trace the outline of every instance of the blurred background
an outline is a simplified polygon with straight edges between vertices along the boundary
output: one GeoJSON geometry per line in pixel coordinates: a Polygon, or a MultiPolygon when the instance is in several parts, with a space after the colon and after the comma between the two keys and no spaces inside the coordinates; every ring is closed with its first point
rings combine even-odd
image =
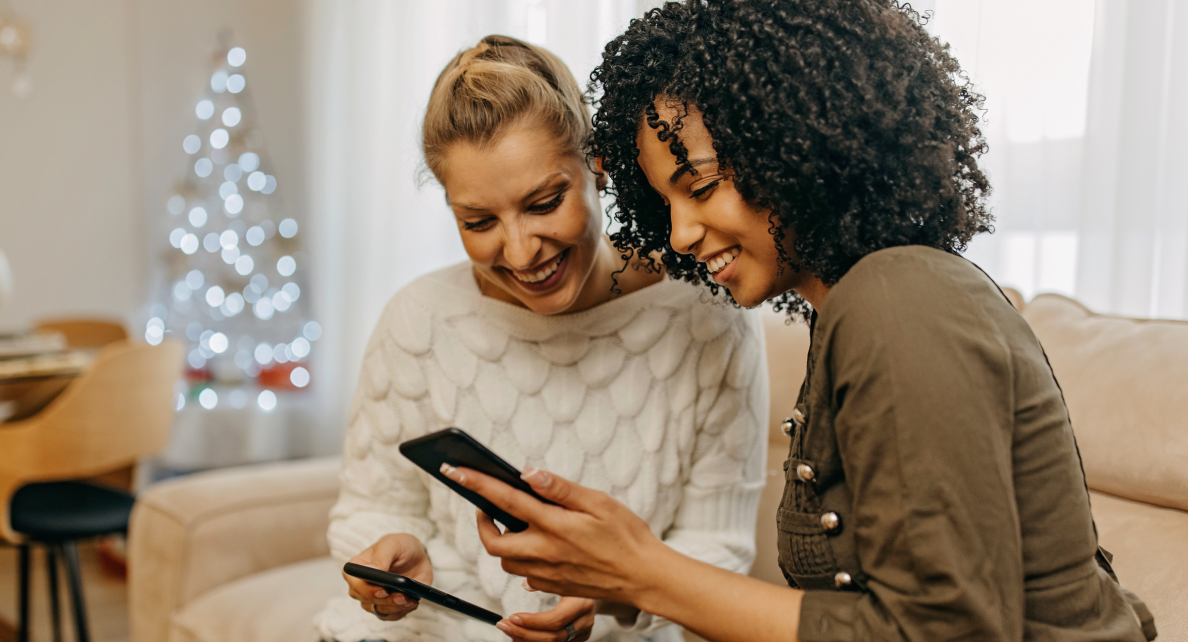
{"type": "MultiPolygon", "coordinates": [[[[141,484],[182,473],[246,463],[337,453],[364,345],[385,302],[399,287],[424,273],[466,258],[439,186],[418,183],[417,131],[432,81],[452,55],[491,32],[512,35],[553,49],[583,81],[597,62],[602,46],[656,0],[206,0],[0,0],[0,330],[12,356],[39,359],[36,375],[75,377],[91,362],[61,358],[71,336],[36,341],[27,331],[49,320],[104,320],[121,324],[136,343],[156,345],[175,337],[183,346],[166,447],[141,467],[141,484]]],[[[921,0],[913,3],[934,35],[947,43],[986,100],[984,117],[997,232],[976,240],[967,255],[1000,282],[1025,294],[1056,292],[1076,298],[1097,312],[1168,318],[1188,317],[1188,123],[1172,115],[1188,89],[1188,0],[921,0]]],[[[0,422],[28,409],[0,400],[0,422]]]]}
{"type": "MultiPolygon", "coordinates": [[[[190,203],[171,213],[170,200],[192,174],[196,157],[182,148],[187,135],[208,135],[194,108],[213,96],[209,79],[219,69],[241,72],[247,86],[237,98],[246,101],[276,193],[270,195],[273,223],[292,218],[301,231],[291,240],[305,297],[291,314],[318,323],[322,333],[303,360],[311,377],[304,394],[314,397],[281,436],[273,427],[256,436],[259,457],[335,452],[364,343],[384,303],[395,290],[418,275],[465,258],[437,185],[418,186],[416,133],[432,80],[449,57],[487,33],[505,33],[545,45],[560,55],[580,79],[588,76],[604,44],[654,0],[443,0],[431,3],[390,1],[254,0],[204,2],[0,0],[0,10],[28,42],[0,57],[0,248],[7,256],[12,290],[0,312],[0,328],[15,332],[49,316],[96,315],[123,321],[134,336],[144,337],[156,305],[172,309],[171,286],[186,275],[167,268],[171,231],[186,226],[190,203]],[[246,58],[239,69],[211,63],[240,46],[246,58]]],[[[1188,289],[1188,219],[1183,120],[1171,117],[1188,70],[1188,7],[1175,0],[922,0],[911,6],[930,17],[929,30],[948,43],[986,100],[985,121],[997,232],[976,241],[967,255],[1000,281],[1030,296],[1047,290],[1072,295],[1099,312],[1182,318],[1188,289]]],[[[240,350],[290,342],[301,333],[230,346],[218,359],[231,362],[240,350]]],[[[229,219],[217,211],[199,233],[226,226],[229,219]]],[[[209,275],[196,291],[195,306],[212,282],[209,275]]],[[[215,409],[229,406],[224,393],[215,409]]]]}

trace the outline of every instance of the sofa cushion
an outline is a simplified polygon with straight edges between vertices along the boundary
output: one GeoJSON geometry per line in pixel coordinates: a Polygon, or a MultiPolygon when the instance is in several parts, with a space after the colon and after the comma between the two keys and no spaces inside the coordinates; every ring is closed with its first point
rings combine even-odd
{"type": "Polygon", "coordinates": [[[275,568],[224,584],[194,599],[173,615],[168,642],[318,642],[319,637],[312,625],[313,617],[324,608],[331,598],[346,594],[347,587],[338,564],[328,556],[275,568]]]}
{"type": "Polygon", "coordinates": [[[1094,314],[1073,300],[1057,295],[1040,295],[1025,306],[1023,314],[1044,347],[1066,398],[1090,488],[1111,494],[1162,506],[1188,509],[1188,416],[1188,322],[1128,319],[1094,314]]]}
{"type": "Polygon", "coordinates": [[[1184,600],[1188,593],[1188,574],[1183,573],[1188,565],[1188,511],[1158,507],[1095,492],[1090,495],[1101,545],[1114,555],[1113,566],[1122,586],[1136,593],[1151,609],[1161,642],[1188,642],[1188,611],[1184,607],[1184,600]]]}

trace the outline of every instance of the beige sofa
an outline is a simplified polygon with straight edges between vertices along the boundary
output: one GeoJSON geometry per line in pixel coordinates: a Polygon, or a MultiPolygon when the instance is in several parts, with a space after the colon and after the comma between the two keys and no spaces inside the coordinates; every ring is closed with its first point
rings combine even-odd
{"type": "MultiPolygon", "coordinates": [[[[337,492],[337,460],[325,459],[213,472],[159,484],[143,494],[133,514],[130,536],[130,601],[132,642],[316,642],[309,620],[329,598],[346,590],[335,563],[329,559],[325,537],[327,514],[337,492]]],[[[1188,323],[1132,320],[1094,315],[1070,299],[1046,294],[1024,307],[1015,299],[1044,345],[1065,392],[1081,448],[1102,544],[1115,554],[1114,566],[1122,582],[1145,599],[1154,613],[1163,641],[1188,642],[1188,466],[1188,323]]],[[[773,391],[767,487],[761,503],[757,534],[758,556],[751,575],[783,585],[776,561],[774,512],[783,485],[781,465],[789,442],[777,427],[793,406],[808,344],[808,330],[769,313],[765,318],[771,379],[783,386],[773,391]]]]}

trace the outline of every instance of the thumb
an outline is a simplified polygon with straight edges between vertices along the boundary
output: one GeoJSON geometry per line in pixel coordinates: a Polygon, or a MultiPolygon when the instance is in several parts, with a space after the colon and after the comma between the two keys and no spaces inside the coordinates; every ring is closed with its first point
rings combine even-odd
{"type": "Polygon", "coordinates": [[[568,509],[589,513],[597,504],[597,498],[603,494],[544,470],[528,467],[524,471],[521,477],[542,498],[568,509]]]}

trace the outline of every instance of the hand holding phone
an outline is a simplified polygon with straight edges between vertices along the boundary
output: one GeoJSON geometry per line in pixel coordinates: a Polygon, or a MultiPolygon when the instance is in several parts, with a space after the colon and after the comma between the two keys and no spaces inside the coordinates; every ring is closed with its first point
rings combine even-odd
{"type": "MultiPolygon", "coordinates": [[[[423,544],[413,535],[405,533],[391,533],[383,536],[370,546],[348,561],[355,564],[384,570],[407,577],[432,586],[434,579],[433,568],[423,544]]],[[[358,601],[363,609],[374,614],[381,614],[385,621],[400,620],[418,608],[419,602],[416,598],[393,592],[344,573],[344,577],[349,585],[349,596],[358,601]]]]}
{"type": "Polygon", "coordinates": [[[492,625],[503,619],[500,615],[407,577],[373,568],[348,562],[344,567],[344,572],[350,576],[359,578],[377,586],[436,604],[492,625]]]}
{"type": "Polygon", "coordinates": [[[427,472],[457,492],[512,532],[520,532],[529,527],[527,523],[502,510],[480,495],[463,487],[441,473],[440,468],[443,463],[456,467],[469,468],[490,476],[545,503],[555,504],[539,496],[528,483],[523,481],[518,470],[462,430],[452,427],[402,443],[399,447],[401,453],[427,472]]]}

